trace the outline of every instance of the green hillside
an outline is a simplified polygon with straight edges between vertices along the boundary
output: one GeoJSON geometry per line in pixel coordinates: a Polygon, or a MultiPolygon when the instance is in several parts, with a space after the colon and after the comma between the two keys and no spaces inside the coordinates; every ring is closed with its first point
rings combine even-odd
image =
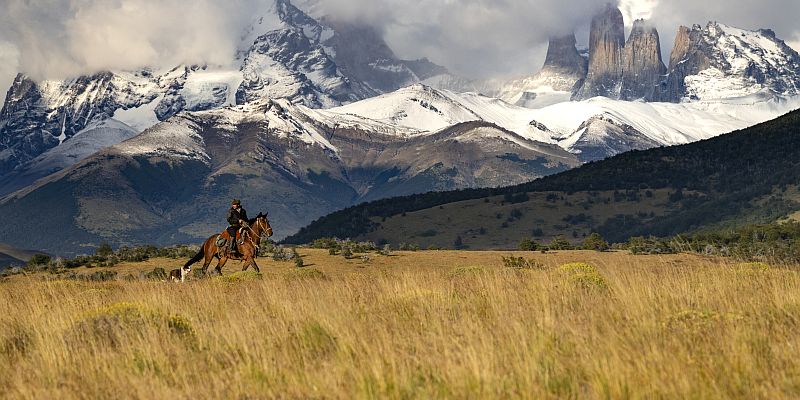
{"type": "Polygon", "coordinates": [[[325,236],[349,237],[394,242],[407,233],[409,240],[418,239],[419,244],[451,247],[459,235],[468,247],[471,238],[475,247],[511,247],[524,235],[538,234],[543,238],[560,234],[578,238],[591,231],[597,231],[613,241],[621,241],[631,236],[646,235],[667,236],[703,228],[772,222],[797,213],[800,203],[797,187],[800,182],[800,111],[795,111],[769,122],[704,141],[678,146],[626,153],[607,160],[591,163],[576,169],[523,184],[504,188],[440,192],[394,198],[362,204],[322,217],[285,240],[289,243],[303,243],[325,236]],[[477,229],[477,235],[468,229],[477,229]]]}

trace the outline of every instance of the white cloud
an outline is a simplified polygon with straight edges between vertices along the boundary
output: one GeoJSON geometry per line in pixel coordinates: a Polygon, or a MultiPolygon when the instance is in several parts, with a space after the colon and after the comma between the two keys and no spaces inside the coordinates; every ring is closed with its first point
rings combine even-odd
{"type": "Polygon", "coordinates": [[[20,55],[18,50],[15,46],[8,42],[0,41],[0,100],[3,100],[0,104],[4,104],[7,91],[10,87],[19,69],[18,60],[20,55]]]}
{"type": "MultiPolygon", "coordinates": [[[[183,63],[201,63],[222,64],[231,61],[243,29],[271,0],[136,0],[0,0],[0,44],[0,56],[0,90],[4,91],[18,69],[38,78],[60,78],[110,69],[131,69],[143,66],[168,67],[183,63]]],[[[382,30],[389,45],[403,58],[426,57],[468,77],[493,77],[534,73],[544,60],[547,36],[577,30],[579,43],[587,43],[588,23],[592,13],[609,0],[365,0],[294,0],[296,4],[318,16],[332,13],[344,18],[368,23],[382,30]]],[[[715,20],[748,29],[770,27],[796,48],[800,48],[800,30],[795,17],[800,14],[800,2],[793,0],[772,0],[760,2],[737,0],[618,0],[628,25],[635,18],[651,16],[661,35],[663,52],[668,56],[678,26],[715,20]]]]}

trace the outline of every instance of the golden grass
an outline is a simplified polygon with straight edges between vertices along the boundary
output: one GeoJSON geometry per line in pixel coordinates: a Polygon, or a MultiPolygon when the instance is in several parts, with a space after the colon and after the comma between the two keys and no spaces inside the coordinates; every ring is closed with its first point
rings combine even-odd
{"type": "MultiPolygon", "coordinates": [[[[228,266],[222,279],[192,280],[183,284],[141,280],[94,283],[54,279],[50,275],[16,276],[0,282],[0,396],[12,398],[505,398],[798,398],[800,391],[800,276],[792,267],[751,265],[686,255],[634,257],[623,253],[570,252],[523,254],[545,266],[537,269],[503,268],[500,252],[422,252],[373,257],[370,263],[329,255],[323,250],[300,250],[310,267],[299,271],[290,264],[261,259],[262,274],[232,274],[239,264],[228,266]]],[[[155,260],[116,267],[125,274],[160,266],[173,269],[181,260],[155,260]]]]}

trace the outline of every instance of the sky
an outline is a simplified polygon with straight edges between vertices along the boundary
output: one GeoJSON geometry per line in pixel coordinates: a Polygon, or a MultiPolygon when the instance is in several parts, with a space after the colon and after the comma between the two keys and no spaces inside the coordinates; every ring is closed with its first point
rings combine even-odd
{"type": "MultiPolygon", "coordinates": [[[[0,98],[4,99],[5,93],[16,73],[21,71],[37,79],[61,79],[108,69],[133,69],[143,66],[170,67],[184,63],[224,64],[231,61],[243,29],[267,0],[133,0],[1,0],[0,8],[0,98]]],[[[587,43],[589,18],[608,0],[293,0],[295,4],[315,15],[334,14],[338,17],[368,23],[380,29],[388,43],[400,57],[412,59],[426,57],[460,75],[472,78],[505,78],[534,74],[544,61],[547,39],[550,35],[576,31],[579,43],[587,43]]],[[[663,53],[668,57],[678,25],[704,24],[712,20],[747,29],[771,28],[793,47],[800,50],[800,25],[795,21],[800,12],[800,0],[617,0],[628,25],[636,18],[649,18],[660,30],[663,53]]]]}

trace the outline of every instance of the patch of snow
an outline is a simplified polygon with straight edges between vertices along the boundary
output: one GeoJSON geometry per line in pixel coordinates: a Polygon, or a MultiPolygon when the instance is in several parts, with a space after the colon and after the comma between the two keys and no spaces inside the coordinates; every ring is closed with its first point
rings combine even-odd
{"type": "Polygon", "coordinates": [[[164,97],[163,94],[152,101],[138,107],[126,109],[122,108],[116,110],[112,118],[128,126],[137,132],[140,132],[158,123],[159,121],[154,110],[164,97]]]}
{"type": "Polygon", "coordinates": [[[205,151],[204,141],[198,132],[199,128],[196,123],[187,118],[178,116],[163,122],[130,139],[111,147],[110,150],[125,155],[141,155],[153,157],[162,157],[176,159],[195,159],[210,163],[210,157],[205,151]]]}

